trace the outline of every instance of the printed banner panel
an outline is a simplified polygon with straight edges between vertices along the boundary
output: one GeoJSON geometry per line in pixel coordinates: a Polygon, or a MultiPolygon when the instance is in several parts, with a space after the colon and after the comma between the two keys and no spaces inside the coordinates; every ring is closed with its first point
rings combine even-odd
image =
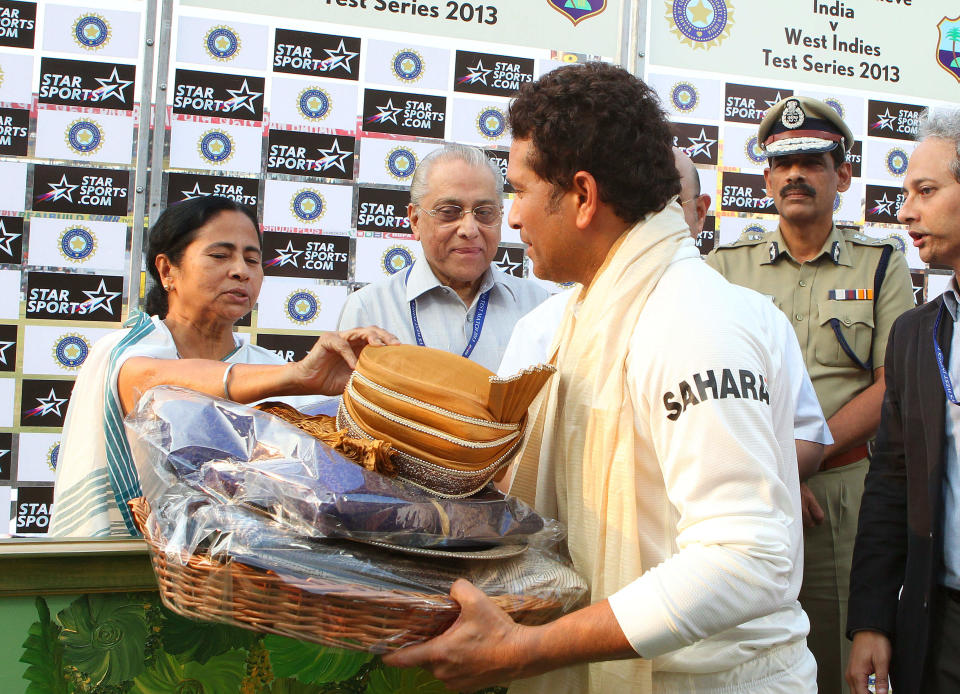
{"type": "Polygon", "coordinates": [[[308,79],[274,76],[271,81],[270,109],[271,123],[302,129],[320,129],[328,131],[353,131],[357,128],[358,108],[358,90],[355,84],[326,79],[308,79]]]}
{"type": "Polygon", "coordinates": [[[98,8],[92,11],[74,6],[47,4],[44,11],[43,48],[51,51],[101,57],[135,60],[139,55],[141,16],[139,12],[131,12],[113,9],[98,8]]]}
{"type": "Polygon", "coordinates": [[[259,174],[261,167],[262,129],[258,127],[237,125],[216,124],[174,120],[170,129],[170,167],[184,169],[235,172],[249,174],[259,174]]]}
{"type": "Polygon", "coordinates": [[[790,83],[798,81],[820,85],[931,99],[949,99],[960,83],[960,60],[955,39],[960,29],[960,17],[950,17],[948,3],[898,2],[877,2],[873,0],[848,0],[832,2],[777,3],[774,14],[765,0],[657,0],[648,3],[649,61],[657,65],[790,83]]]}
{"type": "Polygon", "coordinates": [[[27,325],[25,329],[22,373],[31,375],[76,376],[97,340],[111,333],[113,329],[84,327],[83,325],[74,324],[67,326],[51,326],[27,325]]]}
{"type": "Polygon", "coordinates": [[[293,181],[269,180],[265,182],[263,227],[267,229],[303,229],[303,230],[347,233],[353,225],[351,215],[353,192],[352,186],[339,185],[310,184],[293,181]]]}
{"type": "Polygon", "coordinates": [[[401,141],[367,137],[361,141],[361,156],[357,174],[357,178],[359,182],[386,185],[409,185],[417,165],[425,156],[442,145],[410,141],[401,141]]]}
{"type": "Polygon", "coordinates": [[[29,244],[29,264],[33,266],[44,266],[122,272],[127,266],[125,250],[128,227],[125,223],[86,220],[76,221],[53,218],[34,217],[30,223],[29,244]]]}
{"type": "MultiPolygon", "coordinates": [[[[490,0],[482,4],[456,1],[446,2],[402,2],[345,0],[323,5],[323,20],[327,22],[352,26],[355,31],[362,31],[362,27],[497,44],[526,46],[548,50],[563,46],[565,50],[613,58],[617,43],[610,39],[619,35],[624,0],[490,0]]],[[[275,16],[296,20],[317,20],[315,5],[297,0],[274,0],[266,4],[253,0],[182,0],[182,5],[275,16]]]]}
{"type": "Polygon", "coordinates": [[[341,311],[349,291],[346,286],[322,285],[313,280],[276,277],[266,277],[258,301],[257,321],[259,328],[292,331],[305,331],[316,332],[335,329],[341,311]]]}
{"type": "Polygon", "coordinates": [[[99,114],[95,115],[81,114],[73,112],[39,109],[37,115],[36,156],[49,159],[125,164],[129,165],[133,160],[134,130],[133,116],[99,114]]]}
{"type": "Polygon", "coordinates": [[[57,433],[24,432],[19,435],[18,464],[18,481],[37,482],[54,482],[61,435],[57,433]]]}
{"type": "Polygon", "coordinates": [[[241,69],[266,70],[268,33],[265,26],[256,24],[224,22],[196,17],[181,16],[179,20],[176,57],[178,61],[218,67],[241,69]]]}
{"type": "Polygon", "coordinates": [[[422,257],[422,249],[419,242],[393,238],[389,239],[359,238],[357,242],[355,277],[357,281],[366,283],[380,281],[399,272],[405,272],[410,265],[422,257]]]}
{"type": "Polygon", "coordinates": [[[31,54],[13,53],[0,51],[0,74],[2,78],[0,82],[0,102],[5,103],[31,104],[33,96],[33,72],[34,58],[31,54]]]}

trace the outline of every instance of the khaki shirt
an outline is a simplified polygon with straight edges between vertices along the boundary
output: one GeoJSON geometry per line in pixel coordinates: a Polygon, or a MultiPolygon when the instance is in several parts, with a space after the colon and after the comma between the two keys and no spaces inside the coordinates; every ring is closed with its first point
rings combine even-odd
{"type": "Polygon", "coordinates": [[[707,256],[707,262],[731,282],[751,288],[770,297],[789,318],[795,330],[811,380],[826,418],[832,417],[840,408],[873,383],[873,370],[883,366],[888,335],[894,319],[914,306],[912,285],[904,254],[895,250],[891,255],[878,299],[837,299],[830,290],[873,290],[875,274],[885,241],[873,239],[854,229],[842,229],[834,226],[817,257],[801,264],[791,256],[779,229],[765,234],[746,232],[734,243],[720,246],[707,256]],[[842,348],[831,323],[832,318],[838,319],[839,331],[860,361],[872,368],[866,370],[857,365],[842,348]]]}

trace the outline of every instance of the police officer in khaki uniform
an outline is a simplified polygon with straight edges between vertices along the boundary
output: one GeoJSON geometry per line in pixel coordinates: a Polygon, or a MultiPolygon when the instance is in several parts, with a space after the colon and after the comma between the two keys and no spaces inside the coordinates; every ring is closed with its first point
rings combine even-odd
{"type": "Polygon", "coordinates": [[[887,337],[894,319],[913,306],[913,291],[904,255],[889,244],[866,236],[854,229],[839,228],[832,222],[836,193],[848,190],[853,172],[845,156],[854,141],[851,131],[831,107],[808,97],[789,97],[772,106],[759,126],[758,139],[767,154],[766,187],[781,217],[777,231],[765,234],[746,233],[734,243],[717,247],[706,261],[731,281],[767,295],[788,315],[796,332],[810,376],[835,442],[826,448],[820,470],[801,485],[805,531],[804,579],[799,598],[812,623],[808,643],[817,660],[820,693],[845,693],[843,675],[850,644],[844,635],[851,561],[865,474],[868,466],[866,443],[878,427],[884,387],[883,366],[887,337]]]}

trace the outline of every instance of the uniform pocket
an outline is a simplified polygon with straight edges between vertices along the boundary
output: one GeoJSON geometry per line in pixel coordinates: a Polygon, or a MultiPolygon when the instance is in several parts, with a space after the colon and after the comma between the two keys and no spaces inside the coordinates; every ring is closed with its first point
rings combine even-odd
{"type": "Polygon", "coordinates": [[[815,355],[818,362],[828,366],[849,366],[855,363],[843,348],[831,320],[836,319],[840,335],[861,362],[866,363],[870,360],[874,325],[873,301],[846,301],[826,300],[818,303],[818,321],[819,325],[815,339],[815,355]]]}

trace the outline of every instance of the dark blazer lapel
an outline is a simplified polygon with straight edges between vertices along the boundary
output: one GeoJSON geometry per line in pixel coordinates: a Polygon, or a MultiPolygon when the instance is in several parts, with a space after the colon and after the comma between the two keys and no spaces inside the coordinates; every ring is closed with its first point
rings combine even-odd
{"type": "MultiPolygon", "coordinates": [[[[938,310],[928,312],[920,322],[918,339],[920,347],[918,375],[919,402],[914,404],[919,410],[930,455],[927,456],[928,474],[939,474],[943,460],[943,445],[945,434],[946,398],[932,342],[934,324],[944,298],[940,297],[935,301],[938,310]]],[[[953,324],[949,312],[944,311],[944,318],[940,324],[937,338],[944,355],[945,366],[949,366],[950,352],[953,330],[953,324]]]]}

